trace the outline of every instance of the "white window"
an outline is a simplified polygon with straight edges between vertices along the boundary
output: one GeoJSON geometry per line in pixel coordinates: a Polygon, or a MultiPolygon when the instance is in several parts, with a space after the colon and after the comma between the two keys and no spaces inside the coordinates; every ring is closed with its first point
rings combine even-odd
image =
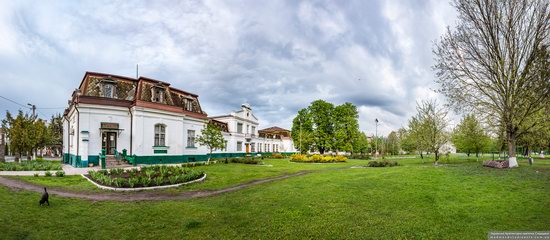
{"type": "Polygon", "coordinates": [[[166,146],[165,143],[165,132],[166,128],[165,125],[161,124],[156,124],[155,126],[155,130],[154,145],[157,146],[166,146]]]}
{"type": "Polygon", "coordinates": [[[237,133],[243,133],[243,124],[241,123],[237,123],[237,133]]]}
{"type": "Polygon", "coordinates": [[[251,143],[251,152],[255,152],[255,143],[251,143]]]}
{"type": "Polygon", "coordinates": [[[262,152],[262,143],[258,143],[258,152],[262,152]]]}
{"type": "Polygon", "coordinates": [[[114,85],[109,83],[105,83],[104,85],[103,83],[103,97],[112,98],[114,97],[114,85]]]}
{"type": "Polygon", "coordinates": [[[252,129],[251,134],[255,135],[256,130],[255,126],[252,126],[252,129]]]}
{"type": "Polygon", "coordinates": [[[187,147],[190,148],[194,148],[195,146],[195,131],[193,130],[188,130],[187,135],[188,133],[187,138],[187,147]]]}
{"type": "Polygon", "coordinates": [[[237,151],[242,151],[242,142],[238,141],[240,142],[237,142],[237,151]]]}

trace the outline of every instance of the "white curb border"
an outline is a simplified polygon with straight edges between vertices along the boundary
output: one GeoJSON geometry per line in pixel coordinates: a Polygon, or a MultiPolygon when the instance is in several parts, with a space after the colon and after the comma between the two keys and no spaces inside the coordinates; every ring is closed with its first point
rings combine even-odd
{"type": "Polygon", "coordinates": [[[161,189],[178,187],[180,186],[189,184],[197,182],[204,181],[206,177],[206,173],[204,173],[204,174],[201,178],[197,179],[187,182],[177,184],[160,186],[147,187],[131,188],[120,188],[104,186],[97,183],[92,180],[84,175],[85,174],[81,174],[82,177],[86,179],[97,187],[101,189],[107,190],[118,191],[133,191],[150,190],[161,189]]]}

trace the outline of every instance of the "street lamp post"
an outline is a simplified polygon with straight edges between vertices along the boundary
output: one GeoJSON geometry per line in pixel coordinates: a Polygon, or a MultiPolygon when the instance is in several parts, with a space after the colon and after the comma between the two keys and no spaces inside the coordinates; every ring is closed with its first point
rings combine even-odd
{"type": "Polygon", "coordinates": [[[377,142],[377,128],[379,121],[376,117],[375,122],[375,140],[374,138],[375,142],[375,157],[379,156],[378,155],[377,142]]]}

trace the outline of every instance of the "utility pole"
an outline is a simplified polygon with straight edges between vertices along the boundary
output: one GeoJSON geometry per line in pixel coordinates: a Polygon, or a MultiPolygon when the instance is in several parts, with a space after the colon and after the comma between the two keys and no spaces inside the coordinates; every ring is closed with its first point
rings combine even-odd
{"type": "Polygon", "coordinates": [[[31,108],[32,112],[32,116],[35,117],[36,117],[36,105],[35,105],[28,103],[27,105],[31,108]]]}

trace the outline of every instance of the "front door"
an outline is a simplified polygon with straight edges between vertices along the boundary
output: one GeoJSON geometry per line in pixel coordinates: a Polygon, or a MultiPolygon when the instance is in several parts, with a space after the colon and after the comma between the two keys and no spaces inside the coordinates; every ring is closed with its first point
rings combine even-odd
{"type": "Polygon", "coordinates": [[[246,152],[247,153],[251,152],[250,151],[250,144],[247,143],[245,144],[246,152]]]}
{"type": "Polygon", "coordinates": [[[115,153],[116,148],[117,144],[117,133],[115,132],[103,132],[102,135],[102,148],[105,149],[106,149],[106,155],[114,155],[115,153]]]}

